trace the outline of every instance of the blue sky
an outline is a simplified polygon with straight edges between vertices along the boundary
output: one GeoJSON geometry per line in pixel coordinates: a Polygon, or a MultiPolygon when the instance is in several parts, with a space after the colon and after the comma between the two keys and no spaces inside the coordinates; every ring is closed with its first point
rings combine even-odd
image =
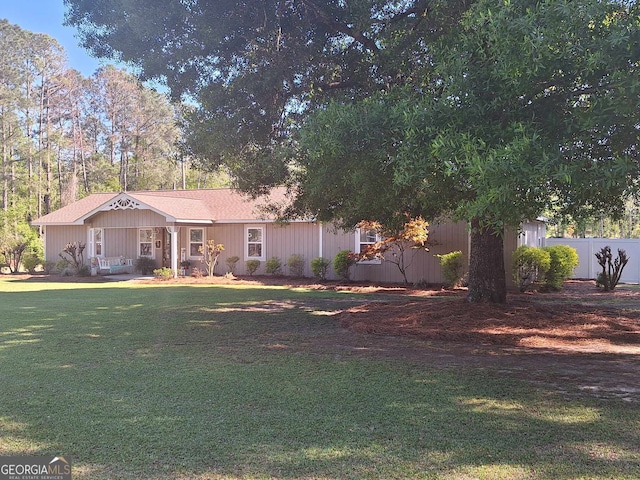
{"type": "Polygon", "coordinates": [[[106,63],[90,56],[87,51],[78,46],[78,39],[74,37],[77,31],[73,28],[63,26],[65,8],[62,0],[0,0],[0,18],[7,19],[10,23],[19,25],[22,29],[38,33],[44,33],[56,39],[64,48],[68,57],[70,67],[80,71],[86,77],[90,76],[97,68],[106,63]]]}

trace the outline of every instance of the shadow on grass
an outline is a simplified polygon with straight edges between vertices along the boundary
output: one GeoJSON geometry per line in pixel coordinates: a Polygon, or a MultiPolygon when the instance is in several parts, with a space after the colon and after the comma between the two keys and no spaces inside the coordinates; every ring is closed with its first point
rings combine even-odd
{"type": "Polygon", "coordinates": [[[0,454],[60,454],[73,458],[76,479],[139,478],[535,478],[632,478],[640,476],[639,436],[637,427],[639,407],[618,402],[570,401],[492,371],[473,369],[436,370],[406,362],[393,362],[306,352],[304,346],[340,330],[330,318],[333,312],[362,301],[362,297],[281,289],[200,287],[127,288],[104,286],[74,290],[0,293],[8,314],[0,330],[1,389],[0,394],[0,454]]]}

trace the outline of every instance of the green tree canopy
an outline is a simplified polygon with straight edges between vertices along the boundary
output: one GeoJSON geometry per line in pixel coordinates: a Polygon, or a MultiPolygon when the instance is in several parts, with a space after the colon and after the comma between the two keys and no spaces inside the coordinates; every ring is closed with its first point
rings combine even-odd
{"type": "Polygon", "coordinates": [[[345,2],[341,0],[264,0],[239,3],[231,0],[214,0],[136,2],[128,0],[64,0],[68,8],[67,22],[79,29],[84,44],[97,56],[117,58],[140,67],[142,77],[165,81],[174,95],[195,100],[199,107],[190,116],[190,154],[231,167],[240,186],[252,192],[279,183],[287,176],[290,157],[281,153],[280,144],[291,140],[292,128],[298,127],[308,112],[332,99],[347,101],[363,98],[394,85],[418,81],[421,70],[430,68],[429,55],[425,45],[449,31],[471,0],[417,0],[413,1],[361,0],[345,2]]]}
{"type": "Polygon", "coordinates": [[[192,96],[200,106],[192,117],[191,151],[214,162],[225,162],[236,174],[237,184],[251,191],[289,180],[296,201],[290,214],[310,214],[352,225],[363,219],[397,225],[408,216],[450,216],[471,222],[470,301],[505,301],[506,293],[501,239],[505,225],[515,226],[550,207],[578,215],[604,210],[615,213],[622,205],[621,198],[637,186],[638,103],[640,48],[638,8],[635,1],[599,0],[543,0],[414,1],[370,0],[317,2],[313,0],[244,2],[242,10],[235,1],[161,0],[148,6],[128,0],[66,0],[69,23],[78,26],[86,44],[98,56],[114,56],[138,64],[145,76],[165,79],[175,94],[192,96]]]}

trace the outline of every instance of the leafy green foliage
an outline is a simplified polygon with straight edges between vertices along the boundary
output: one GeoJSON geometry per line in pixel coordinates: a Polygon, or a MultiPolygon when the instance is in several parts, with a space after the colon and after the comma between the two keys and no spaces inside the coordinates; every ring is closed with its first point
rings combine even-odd
{"type": "Polygon", "coordinates": [[[513,278],[520,291],[524,292],[536,285],[544,281],[546,274],[550,267],[551,257],[549,251],[539,248],[522,245],[515,250],[513,254],[513,262],[512,266],[513,272],[513,278]]]}
{"type": "Polygon", "coordinates": [[[345,280],[349,280],[351,267],[355,264],[357,260],[355,255],[349,250],[341,250],[335,255],[333,262],[333,268],[338,276],[345,280]]]}
{"type": "Polygon", "coordinates": [[[323,257],[318,257],[311,260],[310,264],[311,270],[314,276],[324,281],[326,278],[328,270],[331,264],[330,260],[326,259],[323,257]]]}
{"type": "Polygon", "coordinates": [[[566,245],[554,245],[543,248],[549,253],[550,259],[550,263],[549,268],[545,276],[545,287],[551,290],[558,290],[562,289],[563,283],[572,275],[575,268],[579,263],[579,257],[575,249],[566,245]]]}
{"type": "Polygon", "coordinates": [[[297,277],[304,277],[305,262],[304,257],[299,254],[291,254],[287,261],[287,266],[292,276],[297,277]]]}
{"type": "Polygon", "coordinates": [[[449,253],[436,255],[440,260],[445,286],[448,288],[452,288],[460,284],[464,275],[465,260],[461,251],[454,251],[449,253]]]}
{"type": "Polygon", "coordinates": [[[152,258],[148,257],[140,257],[134,261],[134,270],[139,273],[143,275],[148,275],[152,273],[156,268],[156,263],[152,258]]]}
{"type": "Polygon", "coordinates": [[[42,261],[43,253],[43,249],[42,242],[36,231],[23,221],[17,224],[19,225],[11,226],[7,224],[0,228],[0,257],[9,268],[12,273],[17,273],[20,269],[21,265],[25,268],[30,271],[42,261]],[[35,261],[36,265],[32,265],[35,261]]]}
{"type": "MultiPolygon", "coordinates": [[[[189,119],[193,135],[188,142],[188,153],[216,164],[226,163],[246,190],[255,193],[275,184],[288,183],[296,199],[288,215],[312,215],[322,221],[334,220],[351,229],[364,218],[396,229],[408,215],[432,219],[445,216],[474,223],[479,233],[470,251],[471,258],[497,258],[505,226],[513,226],[550,208],[577,217],[604,211],[619,214],[623,198],[638,187],[637,127],[640,81],[636,68],[640,60],[640,4],[613,0],[433,1],[284,2],[268,3],[252,1],[239,13],[236,2],[179,2],[163,0],[147,5],[90,1],[68,0],[68,22],[79,27],[86,46],[99,56],[117,56],[140,66],[145,78],[166,78],[174,96],[191,95],[200,103],[189,119]]],[[[505,268],[475,269],[479,262],[471,261],[468,299],[505,299],[505,268]],[[483,291],[494,287],[495,296],[483,291]]]]}
{"type": "Polygon", "coordinates": [[[167,280],[173,277],[173,271],[171,268],[165,267],[161,267],[161,268],[153,270],[153,275],[158,278],[165,280],[167,280]]]}
{"type": "Polygon", "coordinates": [[[22,265],[24,269],[30,273],[34,273],[39,266],[42,266],[44,261],[43,258],[32,254],[22,256],[22,265]]]}
{"type": "Polygon", "coordinates": [[[261,261],[253,259],[251,260],[247,260],[246,263],[246,267],[247,273],[251,276],[257,271],[260,266],[261,261]]]}
{"type": "Polygon", "coordinates": [[[225,262],[227,266],[227,272],[232,274],[233,275],[235,274],[235,270],[237,265],[238,260],[239,262],[239,257],[237,256],[231,256],[227,258],[225,262]]]}
{"type": "Polygon", "coordinates": [[[273,275],[277,275],[281,274],[282,270],[282,263],[280,258],[274,256],[268,259],[265,264],[265,270],[267,274],[273,275]]]}
{"type": "Polygon", "coordinates": [[[139,66],[144,78],[165,79],[175,98],[187,95],[196,99],[199,106],[187,115],[189,137],[186,147],[190,155],[213,164],[224,163],[235,175],[235,182],[253,192],[281,181],[290,173],[291,156],[283,154],[282,146],[289,146],[291,129],[297,129],[307,110],[326,105],[328,97],[348,101],[363,98],[390,85],[423,84],[424,73],[430,69],[430,51],[425,47],[451,29],[470,2],[463,0],[444,0],[396,2],[380,1],[337,2],[274,2],[250,1],[241,10],[234,1],[199,2],[194,9],[189,3],[159,0],[153,4],[97,3],[85,0],[69,0],[67,21],[78,28],[84,44],[98,57],[115,57],[139,66]]]}
{"type": "Polygon", "coordinates": [[[624,249],[618,249],[618,256],[614,261],[610,246],[605,246],[600,251],[595,254],[599,264],[602,268],[602,272],[598,275],[598,283],[602,285],[605,292],[613,291],[620,280],[623,271],[629,259],[624,249]]]}

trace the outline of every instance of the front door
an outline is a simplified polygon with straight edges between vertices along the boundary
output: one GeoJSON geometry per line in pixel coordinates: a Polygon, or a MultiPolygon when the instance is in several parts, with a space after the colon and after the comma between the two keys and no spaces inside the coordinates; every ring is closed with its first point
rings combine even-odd
{"type": "Polygon", "coordinates": [[[167,229],[163,227],[162,242],[163,242],[162,249],[163,254],[162,255],[162,266],[164,267],[171,268],[171,236],[167,229]]]}

